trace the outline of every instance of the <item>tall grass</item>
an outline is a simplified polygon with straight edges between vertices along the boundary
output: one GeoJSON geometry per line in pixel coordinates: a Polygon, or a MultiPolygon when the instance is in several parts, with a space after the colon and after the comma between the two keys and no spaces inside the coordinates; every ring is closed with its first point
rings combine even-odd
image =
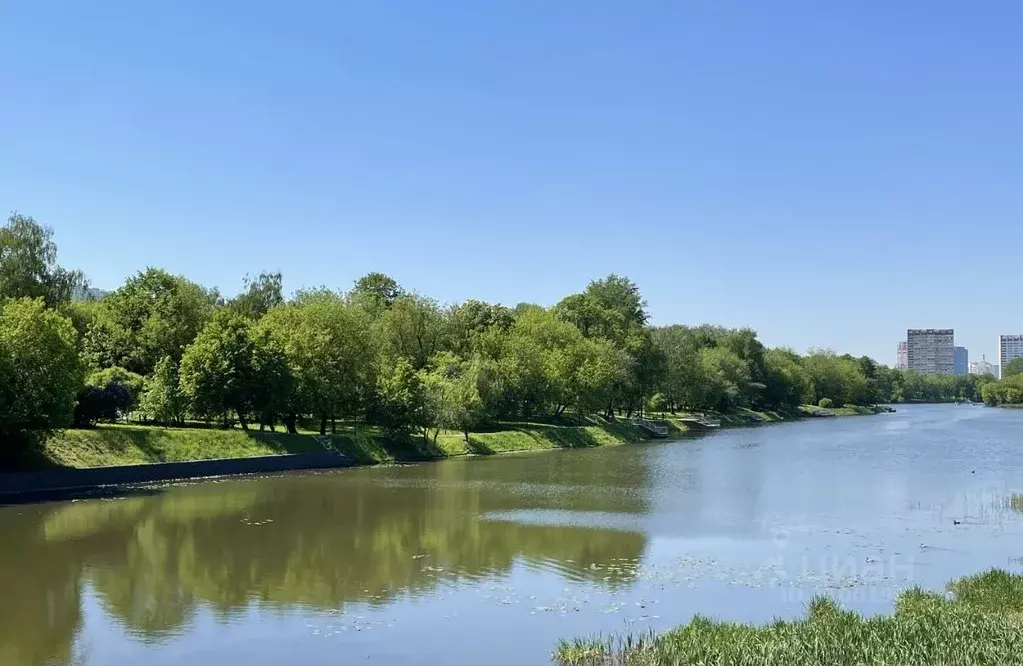
{"type": "Polygon", "coordinates": [[[697,616],[688,624],[657,637],[603,639],[562,642],[554,652],[555,661],[564,666],[670,666],[694,664],[725,664],[741,666],[821,666],[870,664],[880,666],[926,665],[1023,664],[1023,576],[995,570],[949,583],[951,598],[917,588],[905,591],[899,597],[892,615],[866,618],[854,612],[842,610],[829,598],[816,598],[809,604],[805,618],[794,621],[776,621],[764,626],[719,622],[697,616]]]}

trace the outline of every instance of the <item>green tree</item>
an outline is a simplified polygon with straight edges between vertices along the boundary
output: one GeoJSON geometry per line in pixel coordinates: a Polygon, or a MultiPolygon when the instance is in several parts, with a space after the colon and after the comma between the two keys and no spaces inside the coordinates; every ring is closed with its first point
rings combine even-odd
{"type": "Polygon", "coordinates": [[[170,425],[182,422],[184,417],[184,401],[180,392],[180,383],[177,365],[171,357],[166,356],[157,363],[153,374],[145,380],[144,389],[140,403],[140,410],[155,422],[165,425],[170,425]]]}
{"type": "Polygon", "coordinates": [[[412,366],[407,359],[399,358],[392,364],[383,364],[378,373],[377,389],[373,406],[373,415],[377,423],[383,426],[390,437],[400,439],[408,436],[423,425],[426,395],[422,376],[412,366]]]}
{"type": "Polygon", "coordinates": [[[705,398],[707,380],[700,362],[700,352],[705,342],[688,327],[679,325],[651,329],[652,342],[660,349],[664,359],[664,368],[659,389],[667,404],[667,409],[673,413],[680,409],[694,410],[708,407],[705,398]]]}
{"type": "Polygon", "coordinates": [[[75,300],[57,307],[57,311],[69,319],[76,330],[80,351],[90,325],[95,321],[98,311],[102,306],[100,300],[75,300]]]}
{"type": "Polygon", "coordinates": [[[252,351],[252,380],[249,390],[249,403],[259,420],[261,432],[267,426],[274,432],[278,416],[289,411],[295,380],[282,343],[272,335],[268,329],[254,328],[248,331],[253,344],[252,351]]]}
{"type": "Polygon", "coordinates": [[[1014,359],[1013,359],[1002,367],[1001,372],[1002,380],[1016,375],[1023,374],[1023,357],[1019,357],[1014,359]]]}
{"type": "Polygon", "coordinates": [[[151,374],[157,362],[167,355],[179,362],[186,347],[191,344],[211,316],[220,298],[215,290],[208,290],[180,276],[174,276],[162,270],[150,268],[127,280],[125,285],[100,301],[102,306],[88,332],[85,346],[89,356],[104,365],[117,365],[142,375],[151,374]]]}
{"type": "Polygon", "coordinates": [[[83,382],[83,372],[76,349],[76,332],[68,319],[46,308],[43,299],[27,299],[6,300],[0,306],[0,457],[14,462],[28,450],[41,442],[48,432],[71,425],[78,392],[83,382]]]}
{"type": "Polygon", "coordinates": [[[647,324],[648,316],[646,309],[647,303],[641,296],[638,286],[626,277],[611,274],[606,278],[594,281],[588,285],[584,295],[597,304],[602,310],[615,313],[618,319],[625,327],[642,327],[647,324]]]}
{"type": "Polygon", "coordinates": [[[491,332],[504,333],[510,330],[515,321],[514,311],[501,305],[470,299],[450,310],[449,317],[453,350],[465,357],[477,350],[482,338],[491,332]]]}
{"type": "Polygon", "coordinates": [[[470,362],[463,361],[449,353],[444,353],[437,360],[437,367],[425,377],[425,389],[433,398],[435,427],[458,431],[462,433],[467,444],[471,443],[469,433],[483,422],[485,415],[485,407],[479,391],[480,374],[478,366],[470,362]]]}
{"type": "Polygon", "coordinates": [[[111,367],[119,367],[130,357],[134,345],[132,332],[118,320],[117,315],[108,302],[101,301],[80,301],[72,303],[65,309],[79,334],[79,348],[84,361],[89,368],[96,369],[111,367]]]}
{"type": "Polygon", "coordinates": [[[607,340],[587,340],[575,326],[558,318],[554,312],[537,308],[521,314],[508,334],[501,369],[502,378],[523,416],[542,414],[559,415],[572,406],[588,411],[593,410],[597,399],[610,399],[619,383],[627,379],[627,362],[607,340]]]}
{"type": "Polygon", "coordinates": [[[379,329],[384,352],[392,359],[405,358],[418,370],[426,368],[433,355],[449,348],[449,331],[444,317],[436,301],[414,294],[404,294],[395,300],[382,316],[379,329]]]}
{"type": "Polygon", "coordinates": [[[1014,405],[1023,403],[1023,374],[1015,374],[998,381],[990,381],[983,384],[980,390],[985,403],[992,406],[1003,405],[1014,405]]]}
{"type": "Polygon", "coordinates": [[[807,389],[807,380],[805,372],[801,364],[799,356],[789,349],[777,348],[767,350],[764,355],[764,362],[766,375],[765,380],[764,399],[766,404],[771,407],[796,408],[801,404],[807,389]]]}
{"type": "Polygon", "coordinates": [[[341,416],[354,415],[368,404],[373,384],[373,369],[376,352],[370,333],[370,318],[363,308],[346,302],[337,294],[320,292],[316,295],[306,295],[295,303],[274,308],[258,323],[283,350],[295,383],[295,388],[285,422],[290,432],[294,432],[296,415],[311,414],[320,419],[320,433],[326,435],[327,423],[341,416]]]}
{"type": "Polygon", "coordinates": [[[843,404],[867,405],[875,403],[868,378],[863,374],[862,367],[858,360],[848,355],[844,355],[837,359],[843,394],[843,404]]]}
{"type": "Polygon", "coordinates": [[[371,272],[357,280],[352,291],[353,298],[358,302],[363,303],[374,312],[388,308],[405,293],[396,280],[385,274],[378,272],[371,272]]]}
{"type": "Polygon", "coordinates": [[[804,402],[817,405],[822,398],[829,398],[835,406],[842,407],[845,402],[845,393],[841,365],[835,352],[829,349],[812,349],[802,360],[802,365],[806,373],[807,389],[804,402]]]}
{"type": "Polygon", "coordinates": [[[646,305],[635,283],[627,278],[613,274],[604,279],[592,281],[583,293],[566,297],[555,308],[558,317],[575,325],[586,338],[607,340],[628,356],[628,372],[617,385],[604,411],[607,418],[613,418],[615,408],[631,411],[641,408],[645,398],[654,393],[666,369],[666,360],[660,349],[653,344],[646,324],[648,319],[646,305]]]}
{"type": "Polygon", "coordinates": [[[180,371],[181,392],[192,413],[209,419],[220,418],[227,424],[229,411],[234,411],[243,429],[248,429],[247,416],[251,407],[250,399],[253,385],[253,343],[249,333],[250,324],[245,318],[223,310],[213,317],[185,352],[182,358],[180,371]]]}
{"type": "Polygon", "coordinates": [[[992,382],[984,386],[982,390],[982,398],[984,403],[989,406],[997,406],[999,403],[999,382],[992,382]]]}
{"type": "Polygon", "coordinates": [[[585,414],[597,412],[611,404],[621,387],[629,381],[631,360],[627,353],[605,340],[584,340],[578,352],[577,360],[573,362],[573,372],[569,375],[568,394],[578,412],[585,414]]]}
{"type": "Polygon", "coordinates": [[[280,272],[270,273],[262,272],[256,278],[245,277],[243,291],[228,303],[229,307],[238,314],[253,320],[258,320],[272,308],[284,302],[282,287],[282,276],[280,272]]]}
{"type": "MultiPolygon", "coordinates": [[[[903,385],[904,375],[903,371],[896,369],[878,365],[875,378],[875,384],[877,388],[877,402],[903,402],[903,385]]],[[[980,401],[979,393],[979,389],[976,400],[980,401]]]]}
{"type": "Polygon", "coordinates": [[[741,404],[742,388],[750,381],[746,364],[733,350],[719,346],[700,349],[700,361],[705,388],[704,407],[724,412],[730,411],[741,404]]]}
{"type": "Polygon", "coordinates": [[[0,228],[0,298],[42,298],[50,307],[69,302],[76,291],[86,287],[84,276],[80,271],[67,271],[57,264],[57,248],[52,239],[53,230],[40,224],[30,217],[12,213],[4,226],[0,228]]]}
{"type": "MultiPolygon", "coordinates": [[[[612,340],[620,343],[624,342],[626,327],[626,320],[621,314],[613,310],[604,308],[600,301],[586,293],[571,295],[563,299],[555,307],[555,311],[560,318],[575,325],[586,338],[602,338],[612,340]]],[[[521,305],[515,309],[520,316],[527,309],[521,305]]]]}
{"type": "Polygon", "coordinates": [[[735,354],[741,361],[743,366],[741,384],[737,385],[741,403],[745,406],[756,406],[761,405],[763,398],[762,392],[766,386],[765,348],[757,338],[756,332],[748,328],[744,328],[728,332],[719,343],[735,354]]]}

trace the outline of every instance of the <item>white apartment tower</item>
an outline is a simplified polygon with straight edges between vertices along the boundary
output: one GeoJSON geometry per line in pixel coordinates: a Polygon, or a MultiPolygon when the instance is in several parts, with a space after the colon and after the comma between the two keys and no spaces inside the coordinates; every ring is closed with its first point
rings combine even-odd
{"type": "Polygon", "coordinates": [[[999,338],[999,369],[1000,371],[999,376],[1004,376],[1004,369],[1007,364],[1016,358],[1023,357],[1023,335],[1001,335],[999,338]]]}
{"type": "Polygon", "coordinates": [[[897,345],[897,354],[896,369],[903,370],[908,370],[908,356],[907,341],[899,341],[897,345]]]}
{"type": "Polygon", "coordinates": [[[936,375],[954,375],[954,329],[908,329],[907,334],[907,357],[908,369],[921,374],[936,375]]]}

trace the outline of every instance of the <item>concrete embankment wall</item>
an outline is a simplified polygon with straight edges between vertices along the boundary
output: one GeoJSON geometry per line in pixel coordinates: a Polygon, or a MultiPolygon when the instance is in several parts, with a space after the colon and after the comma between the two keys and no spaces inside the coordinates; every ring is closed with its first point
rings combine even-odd
{"type": "Polygon", "coordinates": [[[331,451],[231,459],[224,459],[79,469],[57,469],[32,472],[0,474],[0,504],[57,498],[92,489],[177,480],[231,475],[269,473],[296,470],[338,468],[351,466],[354,462],[346,455],[331,451]]]}

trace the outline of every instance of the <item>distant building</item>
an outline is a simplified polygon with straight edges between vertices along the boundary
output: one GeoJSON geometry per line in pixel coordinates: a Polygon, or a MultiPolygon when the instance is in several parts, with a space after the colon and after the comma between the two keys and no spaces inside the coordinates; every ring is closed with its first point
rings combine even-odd
{"type": "Polygon", "coordinates": [[[91,301],[100,300],[106,296],[109,292],[96,288],[90,288],[82,286],[77,286],[73,291],[71,297],[71,301],[91,301]]]}
{"type": "Polygon", "coordinates": [[[986,361],[986,357],[982,355],[982,360],[969,363],[969,374],[974,374],[978,375],[989,374],[998,377],[998,366],[986,361]]]}
{"type": "Polygon", "coordinates": [[[954,329],[908,329],[907,334],[907,359],[908,369],[922,374],[935,375],[953,375],[955,370],[954,355],[954,329]]]}
{"type": "Polygon", "coordinates": [[[903,370],[908,370],[908,356],[907,341],[899,341],[897,345],[897,354],[896,369],[903,370]]]}
{"type": "Polygon", "coordinates": [[[953,350],[954,366],[954,374],[959,375],[966,375],[968,372],[969,361],[968,360],[968,351],[965,347],[955,346],[953,350]]]}
{"type": "Polygon", "coordinates": [[[1023,357],[1023,335],[1001,335],[999,338],[999,375],[1003,375],[1005,366],[1013,360],[1017,358],[1023,357]]]}

